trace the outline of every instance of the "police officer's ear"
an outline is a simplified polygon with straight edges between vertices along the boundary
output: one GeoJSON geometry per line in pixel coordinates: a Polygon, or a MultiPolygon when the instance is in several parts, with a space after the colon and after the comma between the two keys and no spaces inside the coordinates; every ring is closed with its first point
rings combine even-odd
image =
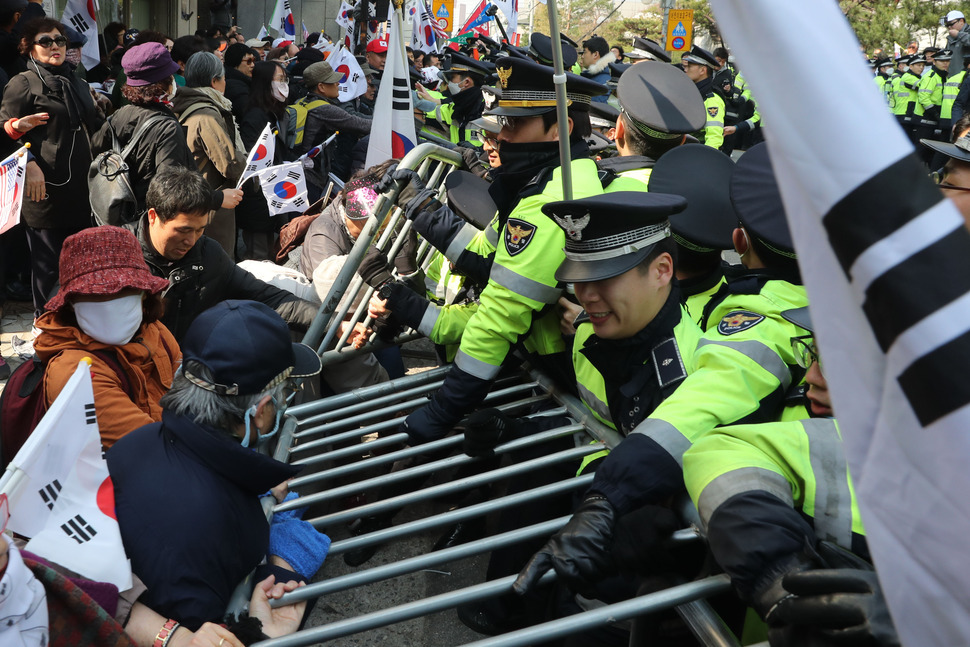
{"type": "Polygon", "coordinates": [[[612,129],[613,133],[613,139],[617,144],[619,146],[625,146],[625,135],[626,127],[623,118],[617,119],[615,127],[612,129]]]}
{"type": "Polygon", "coordinates": [[[739,255],[743,256],[750,250],[750,243],[746,233],[743,228],[739,227],[733,230],[732,239],[735,249],[739,255]]]}
{"type": "Polygon", "coordinates": [[[660,285],[664,286],[670,283],[674,276],[674,262],[672,257],[669,253],[663,252],[653,261],[651,270],[657,273],[656,277],[660,285]]]}

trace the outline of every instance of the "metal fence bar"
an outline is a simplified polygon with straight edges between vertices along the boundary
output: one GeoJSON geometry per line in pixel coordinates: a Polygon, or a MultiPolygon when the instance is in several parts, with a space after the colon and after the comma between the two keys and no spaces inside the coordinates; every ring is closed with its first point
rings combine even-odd
{"type": "MultiPolygon", "coordinates": [[[[462,454],[448,457],[389,474],[329,489],[328,491],[310,494],[291,501],[280,504],[274,508],[275,513],[300,508],[312,504],[357,493],[366,489],[394,484],[419,476],[424,476],[439,470],[460,466],[480,460],[462,454]]],[[[599,448],[599,444],[591,444],[558,452],[507,467],[510,468],[535,463],[537,467],[583,456],[599,448]]],[[[529,446],[549,439],[549,435],[556,432],[560,435],[582,430],[582,426],[572,425],[537,434],[508,443],[506,450],[529,446]]],[[[457,435],[410,449],[422,453],[433,445],[437,448],[446,448],[460,443],[463,439],[463,435],[457,435]]],[[[311,482],[317,475],[303,476],[303,483],[311,482]]]]}
{"type": "Polygon", "coordinates": [[[538,384],[551,397],[566,407],[570,416],[574,418],[584,426],[590,434],[605,444],[608,448],[613,449],[623,440],[623,436],[611,428],[597,420],[579,398],[563,390],[557,386],[554,380],[531,367],[528,371],[530,378],[538,384]]]}
{"type": "Polygon", "coordinates": [[[300,427],[317,424],[331,420],[356,414],[361,411],[369,411],[377,407],[382,407],[405,398],[426,394],[430,391],[439,388],[445,380],[436,380],[428,383],[379,397],[372,398],[365,402],[361,402],[341,408],[307,416],[299,420],[300,427]]]}
{"type": "Polygon", "coordinates": [[[707,600],[696,600],[677,606],[675,610],[696,637],[707,647],[739,647],[738,640],[712,608],[707,600]]]}
{"type": "MultiPolygon", "coordinates": [[[[466,647],[523,647],[563,637],[573,633],[596,629],[652,612],[659,611],[694,600],[714,596],[730,590],[730,579],[724,574],[695,581],[629,600],[502,635],[466,644],[466,647]]],[[[316,643],[397,623],[509,592],[517,575],[507,577],[425,599],[374,612],[321,627],[304,630],[288,636],[256,643],[257,647],[304,647],[316,643]]],[[[542,578],[542,583],[553,580],[551,571],[542,578]]]]}
{"type": "Polygon", "coordinates": [[[328,555],[334,555],[376,544],[383,544],[389,541],[433,529],[458,523],[480,516],[507,509],[523,503],[580,489],[588,485],[593,479],[593,473],[556,482],[529,490],[491,499],[487,501],[401,524],[367,534],[332,543],[328,555]]]}

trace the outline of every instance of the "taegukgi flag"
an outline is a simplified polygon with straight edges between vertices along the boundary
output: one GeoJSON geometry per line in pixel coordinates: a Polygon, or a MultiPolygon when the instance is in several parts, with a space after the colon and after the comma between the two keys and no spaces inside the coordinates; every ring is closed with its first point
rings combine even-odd
{"type": "Polygon", "coordinates": [[[346,48],[342,48],[337,52],[331,55],[330,62],[332,69],[342,75],[339,81],[339,100],[344,103],[364,94],[368,89],[367,81],[355,57],[346,48]]]}
{"type": "Polygon", "coordinates": [[[403,21],[401,10],[396,8],[393,14],[388,42],[387,58],[375,107],[365,166],[369,167],[391,158],[400,159],[415,146],[416,139],[412,101],[405,52],[403,21]]]}
{"type": "Polygon", "coordinates": [[[275,152],[275,137],[270,125],[267,123],[252,149],[249,151],[244,169],[237,184],[237,188],[243,184],[248,178],[270,167],[273,163],[275,152]]]}
{"type": "Polygon", "coordinates": [[[67,0],[61,20],[64,24],[69,25],[87,38],[81,49],[82,63],[89,70],[101,63],[98,42],[98,31],[96,19],[96,12],[98,8],[97,0],[67,0]]]}
{"type": "Polygon", "coordinates": [[[309,205],[303,163],[299,161],[271,167],[259,173],[259,179],[271,216],[281,213],[293,211],[304,211],[309,205]]]}
{"type": "Polygon", "coordinates": [[[0,234],[10,229],[20,222],[27,160],[27,147],[21,147],[17,152],[0,162],[0,234]]]}
{"type": "Polygon", "coordinates": [[[835,412],[838,417],[872,556],[903,645],[966,645],[970,634],[970,570],[967,566],[967,538],[970,533],[970,384],[965,375],[970,358],[970,235],[958,210],[931,181],[907,137],[886,109],[885,102],[859,52],[859,44],[837,3],[763,0],[711,0],[714,15],[770,125],[765,134],[791,228],[835,412]],[[798,24],[800,36],[843,64],[839,110],[832,105],[829,84],[789,42],[782,25],[798,24]],[[778,84],[780,78],[800,78],[798,85],[778,84]]]}

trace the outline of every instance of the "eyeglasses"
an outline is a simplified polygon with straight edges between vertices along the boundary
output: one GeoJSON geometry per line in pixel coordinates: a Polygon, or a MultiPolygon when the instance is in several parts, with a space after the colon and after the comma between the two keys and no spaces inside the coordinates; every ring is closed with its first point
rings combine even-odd
{"type": "Polygon", "coordinates": [[[252,57],[248,57],[241,60],[242,63],[255,65],[255,59],[252,57]]]}
{"type": "Polygon", "coordinates": [[[963,187],[954,185],[944,182],[942,174],[938,172],[931,173],[931,177],[936,185],[938,185],[940,189],[944,190],[965,191],[970,191],[970,187],[963,187]]]}
{"type": "Polygon", "coordinates": [[[957,20],[952,21],[945,24],[946,27],[949,28],[955,25],[961,19],[957,19],[957,20]]]}
{"type": "Polygon", "coordinates": [[[807,369],[814,363],[819,363],[819,368],[821,368],[818,352],[815,345],[813,334],[791,338],[791,342],[792,348],[796,362],[802,369],[807,369]]]}
{"type": "Polygon", "coordinates": [[[52,38],[48,36],[45,36],[33,42],[34,45],[38,45],[46,49],[49,49],[56,45],[58,47],[65,47],[69,40],[63,36],[52,38]]]}

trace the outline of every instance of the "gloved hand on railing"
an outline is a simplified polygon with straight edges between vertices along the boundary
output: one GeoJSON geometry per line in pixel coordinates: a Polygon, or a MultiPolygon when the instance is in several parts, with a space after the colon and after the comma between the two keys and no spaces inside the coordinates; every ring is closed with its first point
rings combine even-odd
{"type": "Polygon", "coordinates": [[[358,274],[364,281],[368,285],[378,290],[382,284],[390,280],[391,276],[386,255],[375,246],[371,245],[365,254],[358,269],[358,274]]]}
{"type": "Polygon", "coordinates": [[[768,613],[765,619],[769,627],[769,640],[772,647],[812,647],[824,645],[837,645],[887,647],[898,647],[900,642],[875,572],[855,569],[816,569],[790,573],[784,576],[782,584],[788,595],[780,600],[768,613]]]}
{"type": "Polygon", "coordinates": [[[645,576],[650,576],[670,572],[677,561],[669,553],[669,544],[673,532],[683,526],[677,516],[670,508],[656,505],[646,505],[621,517],[616,524],[612,553],[613,559],[618,568],[622,572],[632,571],[645,576]]]}
{"type": "Polygon", "coordinates": [[[409,230],[394,260],[395,267],[399,275],[404,276],[408,276],[414,273],[418,270],[418,265],[416,256],[418,245],[417,234],[412,226],[409,230]]]}
{"type": "Polygon", "coordinates": [[[591,590],[594,583],[615,572],[612,556],[613,533],[615,520],[615,509],[603,495],[590,494],[586,498],[563,528],[547,542],[522,570],[513,585],[513,591],[522,596],[533,588],[546,571],[553,567],[562,582],[572,590],[580,593],[591,590]]]}
{"type": "Polygon", "coordinates": [[[465,427],[463,446],[464,453],[471,457],[489,457],[493,455],[496,446],[517,436],[517,421],[495,407],[474,412],[468,417],[465,427]]]}

